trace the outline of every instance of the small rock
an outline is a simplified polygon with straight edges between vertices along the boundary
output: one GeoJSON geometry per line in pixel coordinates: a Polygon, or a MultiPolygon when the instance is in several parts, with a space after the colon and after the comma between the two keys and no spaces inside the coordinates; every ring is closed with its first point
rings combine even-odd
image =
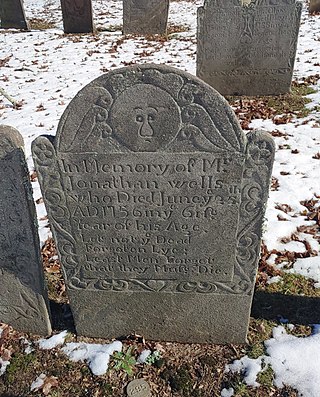
{"type": "Polygon", "coordinates": [[[151,397],[151,392],[149,384],[144,380],[142,379],[135,379],[128,384],[127,389],[127,396],[130,397],[151,397]]]}

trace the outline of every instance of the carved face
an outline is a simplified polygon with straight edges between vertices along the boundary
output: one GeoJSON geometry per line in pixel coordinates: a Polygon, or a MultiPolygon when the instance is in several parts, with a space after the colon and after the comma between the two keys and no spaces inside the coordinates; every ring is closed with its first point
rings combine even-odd
{"type": "Polygon", "coordinates": [[[156,151],[160,148],[167,146],[176,136],[180,128],[181,121],[179,107],[173,98],[166,92],[158,87],[145,84],[138,84],[121,93],[115,101],[110,111],[110,117],[112,128],[117,139],[131,150],[136,151],[156,151]]]}

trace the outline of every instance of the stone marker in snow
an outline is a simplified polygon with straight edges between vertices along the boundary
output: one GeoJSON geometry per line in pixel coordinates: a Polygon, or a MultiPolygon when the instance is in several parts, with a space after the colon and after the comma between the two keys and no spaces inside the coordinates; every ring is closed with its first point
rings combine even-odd
{"type": "Polygon", "coordinates": [[[46,304],[47,300],[43,276],[34,203],[27,168],[23,151],[23,140],[18,131],[11,127],[1,125],[0,130],[0,322],[7,323],[22,331],[46,335],[51,332],[50,323],[46,304]]]}
{"type": "Polygon", "coordinates": [[[309,8],[309,12],[311,13],[316,12],[320,12],[320,0],[310,0],[309,8]]]}
{"type": "Polygon", "coordinates": [[[169,0],[123,0],[123,34],[141,34],[145,35],[152,34],[166,34],[169,6],[169,0]]]}
{"type": "Polygon", "coordinates": [[[94,31],[92,12],[92,4],[91,0],[60,0],[63,18],[63,25],[65,33],[90,33],[94,31]]]}
{"type": "Polygon", "coordinates": [[[28,24],[26,19],[24,10],[23,5],[23,0],[0,0],[0,18],[1,22],[0,27],[3,28],[14,28],[28,30],[28,24]]]}
{"type": "Polygon", "coordinates": [[[258,131],[244,135],[233,112],[223,97],[196,77],[174,68],[154,65],[144,65],[120,69],[101,76],[82,89],[69,104],[60,121],[56,137],[39,137],[33,144],[33,154],[43,195],[64,271],[77,332],[82,335],[101,337],[115,337],[136,332],[150,339],[171,340],[186,342],[245,342],[260,245],[261,228],[268,191],[274,148],[271,136],[258,131]]]}
{"type": "Polygon", "coordinates": [[[286,93],[290,90],[299,29],[302,4],[295,0],[253,0],[247,4],[242,5],[241,0],[205,0],[204,6],[198,8],[197,57],[197,76],[205,81],[224,95],[274,95],[286,93]]]}

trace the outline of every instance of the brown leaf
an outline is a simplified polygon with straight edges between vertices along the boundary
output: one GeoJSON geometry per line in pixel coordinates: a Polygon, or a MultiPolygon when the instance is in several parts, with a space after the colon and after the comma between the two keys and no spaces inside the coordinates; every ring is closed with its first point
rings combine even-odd
{"type": "Polygon", "coordinates": [[[280,210],[286,213],[288,213],[294,210],[287,204],[278,204],[275,208],[280,210]]]}
{"type": "Polygon", "coordinates": [[[42,380],[43,383],[36,387],[33,386],[31,390],[34,391],[38,391],[42,390],[42,391],[44,395],[48,395],[49,394],[52,387],[57,387],[58,385],[58,378],[53,376],[46,376],[45,374],[41,374],[37,379],[36,381],[42,380]]]}
{"type": "Polygon", "coordinates": [[[46,272],[51,273],[59,273],[60,271],[60,265],[58,264],[54,264],[46,267],[46,272]]]}
{"type": "Polygon", "coordinates": [[[52,387],[57,387],[58,385],[58,378],[57,378],[53,376],[49,376],[51,377],[46,377],[44,380],[44,385],[43,383],[42,390],[44,395],[48,395],[49,394],[52,387]]]}
{"type": "Polygon", "coordinates": [[[279,187],[280,186],[279,181],[276,177],[272,177],[271,186],[271,190],[273,191],[277,191],[279,187]]]}
{"type": "Polygon", "coordinates": [[[9,55],[9,56],[2,59],[0,59],[0,67],[2,67],[6,65],[6,62],[7,64],[10,60],[12,56],[13,55],[9,55]]]}
{"type": "Polygon", "coordinates": [[[4,349],[6,348],[0,349],[0,355],[1,359],[5,361],[9,361],[11,358],[13,352],[13,348],[11,347],[8,349],[4,349]]]}

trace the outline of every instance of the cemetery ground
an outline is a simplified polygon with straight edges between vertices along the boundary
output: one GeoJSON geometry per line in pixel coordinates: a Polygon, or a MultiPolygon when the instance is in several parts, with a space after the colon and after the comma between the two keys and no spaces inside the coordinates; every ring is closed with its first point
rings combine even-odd
{"type": "Polygon", "coordinates": [[[127,335],[122,340],[122,351],[111,355],[108,370],[105,365],[109,356],[100,345],[112,342],[75,336],[67,298],[41,195],[31,157],[31,142],[40,134],[54,134],[60,117],[67,104],[82,87],[103,73],[118,67],[143,62],[165,63],[195,74],[196,38],[196,8],[204,3],[200,0],[171,2],[168,35],[144,37],[121,35],[122,15],[120,1],[93,1],[97,33],[93,35],[64,35],[58,0],[25,0],[26,14],[31,24],[31,32],[8,30],[0,31],[0,87],[16,101],[14,105],[5,97],[0,96],[0,112],[1,124],[8,124],[18,129],[24,137],[27,158],[37,208],[44,266],[52,309],[54,334],[59,336],[54,340],[49,340],[49,349],[39,342],[40,336],[23,334],[7,325],[0,325],[0,396],[125,396],[127,383],[134,378],[146,379],[154,396],[302,396],[316,397],[320,395],[320,342],[319,338],[320,308],[320,262],[319,258],[320,228],[320,187],[319,183],[320,149],[320,15],[308,15],[305,1],[299,38],[297,57],[291,94],[273,97],[228,98],[236,113],[244,130],[255,128],[264,129],[274,137],[277,150],[263,236],[263,243],[247,345],[210,345],[169,343],[144,340],[143,335],[127,335]],[[82,345],[78,355],[83,361],[73,362],[63,349],[71,342],[81,342],[99,345],[89,357],[89,345],[82,345]],[[149,350],[151,355],[145,360],[139,355],[149,350]]]}

